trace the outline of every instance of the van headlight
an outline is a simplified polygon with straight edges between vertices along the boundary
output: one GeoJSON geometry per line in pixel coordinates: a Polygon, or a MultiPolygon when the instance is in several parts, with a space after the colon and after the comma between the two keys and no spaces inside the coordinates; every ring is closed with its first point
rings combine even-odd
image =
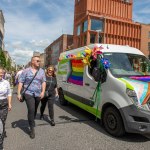
{"type": "Polygon", "coordinates": [[[139,106],[139,104],[137,96],[135,91],[133,90],[127,89],[126,92],[129,97],[133,103],[134,104],[137,106],[139,106]]]}
{"type": "Polygon", "coordinates": [[[127,89],[126,92],[129,97],[133,103],[135,105],[140,109],[148,110],[148,106],[147,105],[143,105],[139,104],[136,92],[133,90],[127,89]]]}

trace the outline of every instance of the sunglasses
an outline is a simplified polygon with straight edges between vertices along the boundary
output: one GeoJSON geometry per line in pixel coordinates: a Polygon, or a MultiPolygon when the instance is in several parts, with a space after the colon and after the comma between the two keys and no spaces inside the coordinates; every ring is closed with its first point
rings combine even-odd
{"type": "Polygon", "coordinates": [[[36,60],[36,62],[42,62],[40,60],[36,60]]]}
{"type": "Polygon", "coordinates": [[[53,72],[55,70],[48,70],[49,72],[53,72]]]}

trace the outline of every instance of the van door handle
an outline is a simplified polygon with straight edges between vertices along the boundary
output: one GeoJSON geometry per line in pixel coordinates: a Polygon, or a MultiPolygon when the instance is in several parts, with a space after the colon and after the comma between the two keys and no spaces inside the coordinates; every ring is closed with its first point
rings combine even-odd
{"type": "Polygon", "coordinates": [[[90,84],[89,83],[85,83],[86,86],[90,86],[90,84]]]}

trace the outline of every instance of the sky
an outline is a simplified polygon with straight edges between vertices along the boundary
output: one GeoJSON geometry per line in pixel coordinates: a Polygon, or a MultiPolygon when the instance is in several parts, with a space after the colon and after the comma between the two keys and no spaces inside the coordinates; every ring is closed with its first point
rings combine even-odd
{"type": "MultiPolygon", "coordinates": [[[[5,35],[4,39],[5,45],[5,49],[9,52],[11,57],[17,62],[15,63],[24,65],[29,61],[32,56],[34,51],[44,52],[44,49],[52,42],[56,39],[63,34],[73,34],[74,5],[74,0],[0,0],[0,8],[3,12],[5,19],[5,35]]],[[[135,22],[150,23],[150,0],[134,0],[133,13],[133,19],[135,22]]]]}

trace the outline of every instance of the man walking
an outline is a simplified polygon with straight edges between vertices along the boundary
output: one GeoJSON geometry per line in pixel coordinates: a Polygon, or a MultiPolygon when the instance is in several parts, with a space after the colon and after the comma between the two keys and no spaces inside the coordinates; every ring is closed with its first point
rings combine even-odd
{"type": "Polygon", "coordinates": [[[18,100],[21,101],[21,91],[24,86],[25,95],[25,99],[28,111],[28,120],[31,132],[30,133],[30,138],[35,138],[35,131],[34,129],[35,125],[35,121],[34,121],[38,106],[40,101],[44,96],[46,85],[46,80],[45,73],[43,69],[39,68],[40,66],[40,58],[37,56],[33,56],[31,60],[31,67],[28,68],[23,71],[19,78],[18,91],[18,100]]]}

